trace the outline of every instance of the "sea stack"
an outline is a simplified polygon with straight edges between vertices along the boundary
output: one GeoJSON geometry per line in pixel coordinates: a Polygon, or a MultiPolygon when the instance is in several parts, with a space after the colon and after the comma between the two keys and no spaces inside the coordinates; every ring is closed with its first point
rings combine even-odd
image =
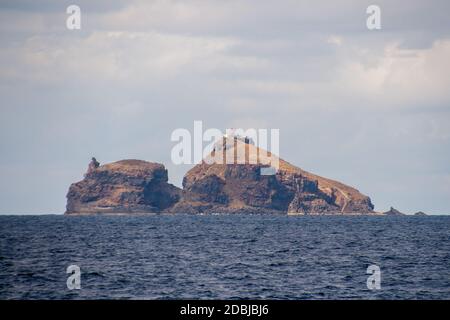
{"type": "Polygon", "coordinates": [[[405,214],[392,207],[389,208],[391,209],[383,213],[385,215],[396,216],[400,216],[405,215],[405,214]]]}

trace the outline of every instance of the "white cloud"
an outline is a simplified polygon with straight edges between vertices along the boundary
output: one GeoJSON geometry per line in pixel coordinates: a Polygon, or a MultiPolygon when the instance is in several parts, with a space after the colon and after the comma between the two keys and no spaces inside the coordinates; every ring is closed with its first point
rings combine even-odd
{"type": "Polygon", "coordinates": [[[378,106],[391,106],[395,105],[406,106],[426,103],[431,104],[441,104],[450,102],[450,76],[450,59],[450,39],[445,39],[434,42],[431,48],[419,49],[402,49],[399,44],[391,44],[386,46],[382,55],[378,56],[368,51],[362,51],[358,54],[353,53],[347,61],[343,61],[337,69],[338,73],[337,81],[339,90],[358,96],[366,96],[369,100],[373,99],[378,106]]]}
{"type": "Polygon", "coordinates": [[[301,82],[287,81],[272,81],[250,80],[239,80],[235,82],[236,86],[244,90],[249,92],[253,92],[261,94],[272,94],[285,95],[298,94],[303,91],[303,86],[301,82]]]}
{"type": "Polygon", "coordinates": [[[19,47],[7,51],[2,54],[3,62],[1,75],[5,78],[14,78],[47,81],[64,81],[64,78],[79,78],[83,80],[131,81],[135,82],[156,79],[160,80],[176,76],[183,72],[191,72],[197,74],[205,74],[213,72],[233,71],[244,71],[254,69],[264,68],[269,64],[267,60],[263,58],[233,54],[228,51],[239,44],[239,40],[227,37],[203,37],[167,34],[163,34],[155,32],[95,32],[86,37],[80,38],[73,38],[67,37],[55,39],[51,36],[37,36],[29,39],[19,47]]]}
{"type": "Polygon", "coordinates": [[[331,36],[327,39],[327,43],[335,45],[340,46],[342,45],[343,41],[342,37],[336,36],[337,35],[333,35],[331,36]]]}

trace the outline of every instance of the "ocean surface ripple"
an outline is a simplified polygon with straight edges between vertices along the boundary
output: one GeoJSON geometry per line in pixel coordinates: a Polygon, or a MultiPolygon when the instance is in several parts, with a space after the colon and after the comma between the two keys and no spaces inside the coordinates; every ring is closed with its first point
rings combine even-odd
{"type": "Polygon", "coordinates": [[[189,215],[159,216],[69,216],[46,215],[42,216],[0,216],[0,299],[450,299],[450,216],[404,217],[349,217],[311,216],[303,217],[248,215],[193,216],[189,215]],[[68,276],[65,271],[69,265],[78,265],[81,270],[81,290],[68,290],[66,283],[68,276]],[[368,290],[366,283],[368,266],[374,264],[381,268],[381,290],[368,290]]]}

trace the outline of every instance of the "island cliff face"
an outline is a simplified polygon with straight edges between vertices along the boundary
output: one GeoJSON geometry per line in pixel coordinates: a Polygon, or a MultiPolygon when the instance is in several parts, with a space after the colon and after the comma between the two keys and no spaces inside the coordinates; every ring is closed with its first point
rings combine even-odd
{"type": "Polygon", "coordinates": [[[260,158],[260,149],[250,144],[246,144],[247,154],[244,164],[220,164],[204,161],[188,171],[183,180],[183,190],[168,183],[167,170],[160,164],[136,160],[125,160],[101,166],[89,171],[81,182],[72,184],[67,195],[67,214],[118,213],[243,213],[308,215],[331,214],[347,215],[362,214],[375,214],[370,198],[362,194],[357,190],[341,183],[312,174],[294,166],[279,158],[279,170],[273,175],[262,175],[262,169],[267,167],[260,158]],[[248,161],[253,157],[258,157],[254,162],[248,161]]]}
{"type": "Polygon", "coordinates": [[[175,204],[174,211],[183,211],[223,212],[232,213],[238,212],[247,213],[286,213],[295,215],[316,214],[366,214],[373,213],[373,206],[369,198],[361,194],[356,190],[336,182],[315,176],[305,174],[305,172],[280,170],[274,175],[261,175],[261,165],[215,165],[200,164],[187,173],[183,181],[184,195],[179,203],[175,204]]]}
{"type": "Polygon", "coordinates": [[[94,168],[90,165],[87,173],[82,181],[72,184],[67,195],[67,214],[78,213],[148,213],[150,212],[157,213],[161,212],[170,207],[179,200],[180,190],[174,186],[167,183],[168,180],[167,171],[163,165],[161,164],[137,160],[124,160],[113,163],[104,165],[94,168]]]}
{"type": "MultiPolygon", "coordinates": [[[[262,169],[266,168],[267,158],[272,155],[250,144],[245,144],[245,155],[241,156],[232,150],[231,153],[234,158],[233,163],[246,163],[244,164],[208,164],[207,159],[190,170],[183,179],[183,197],[169,210],[173,212],[238,213],[273,213],[299,215],[337,214],[375,214],[370,198],[362,194],[357,190],[341,183],[312,174],[294,166],[279,158],[279,168],[274,175],[264,175],[262,169]]],[[[237,141],[234,147],[236,149],[243,142],[237,141]]]]}

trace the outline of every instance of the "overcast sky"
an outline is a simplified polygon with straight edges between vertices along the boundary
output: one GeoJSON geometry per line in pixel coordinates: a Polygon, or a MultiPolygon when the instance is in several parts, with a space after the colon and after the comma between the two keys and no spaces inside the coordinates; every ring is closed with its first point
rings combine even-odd
{"type": "Polygon", "coordinates": [[[377,211],[386,210],[391,206],[409,214],[420,210],[433,214],[450,214],[450,1],[267,1],[263,0],[142,1],[2,1],[0,5],[0,213],[63,213],[69,184],[81,180],[92,155],[103,163],[129,158],[134,158],[164,163],[169,170],[170,182],[179,185],[188,166],[174,166],[170,159],[171,147],[170,134],[177,128],[193,129],[193,120],[202,120],[206,128],[280,128],[280,157],[306,170],[349,184],[370,196],[377,211]],[[371,4],[380,5],[382,29],[369,31],[366,26],[366,8],[371,4]],[[68,30],[66,7],[75,3],[81,7],[81,30],[68,30]]]}

